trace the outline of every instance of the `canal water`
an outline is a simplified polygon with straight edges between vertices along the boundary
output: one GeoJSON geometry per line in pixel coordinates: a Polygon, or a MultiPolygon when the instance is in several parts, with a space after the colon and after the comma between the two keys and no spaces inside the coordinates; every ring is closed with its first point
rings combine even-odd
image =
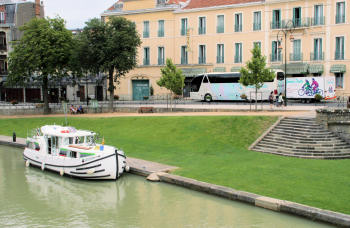
{"type": "Polygon", "coordinates": [[[171,228],[184,227],[195,228],[208,227],[212,228],[221,227],[296,227],[300,228],[331,227],[327,224],[317,223],[298,217],[279,213],[251,206],[246,204],[228,200],[168,184],[147,182],[144,178],[129,174],[124,175],[117,181],[97,182],[74,179],[49,172],[42,172],[39,168],[25,167],[22,155],[22,149],[0,146],[0,227],[128,227],[133,228],[140,227],[171,228]]]}

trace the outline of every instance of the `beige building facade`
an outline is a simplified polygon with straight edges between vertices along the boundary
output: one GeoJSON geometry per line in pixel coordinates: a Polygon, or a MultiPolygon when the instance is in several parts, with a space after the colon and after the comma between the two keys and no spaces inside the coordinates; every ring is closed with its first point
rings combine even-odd
{"type": "MultiPolygon", "coordinates": [[[[284,0],[280,1],[270,0],[263,1],[249,0],[208,1],[202,0],[120,0],[101,15],[106,20],[112,16],[122,16],[136,23],[142,42],[138,56],[138,66],[121,79],[114,92],[122,98],[133,100],[141,100],[149,96],[152,87],[155,95],[167,94],[167,90],[157,86],[156,81],[161,77],[160,68],[164,66],[165,58],[171,58],[177,67],[181,68],[187,77],[186,81],[190,81],[193,76],[199,73],[210,72],[238,71],[251,57],[251,51],[255,44],[261,47],[262,53],[266,56],[268,65],[275,69],[286,70],[287,77],[295,77],[312,76],[317,77],[336,76],[336,90],[338,95],[350,93],[350,16],[349,0],[284,0]]],[[[188,95],[189,87],[184,89],[184,95],[188,95]]]]}

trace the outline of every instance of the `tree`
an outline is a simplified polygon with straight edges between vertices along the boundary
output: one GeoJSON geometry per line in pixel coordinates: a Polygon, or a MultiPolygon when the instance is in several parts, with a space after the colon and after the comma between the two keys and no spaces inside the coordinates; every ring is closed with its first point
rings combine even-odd
{"type": "Polygon", "coordinates": [[[245,86],[254,86],[255,88],[255,92],[256,109],[257,111],[257,93],[259,89],[263,86],[264,82],[273,80],[275,76],[271,69],[267,68],[266,67],[266,57],[262,56],[260,47],[256,44],[251,52],[252,56],[251,60],[246,63],[246,68],[242,67],[240,71],[241,75],[240,81],[239,82],[245,86]]]}
{"type": "Polygon", "coordinates": [[[172,60],[168,58],[166,61],[166,65],[165,67],[161,69],[161,76],[160,80],[157,81],[157,83],[160,87],[164,87],[171,91],[171,93],[178,95],[181,95],[184,84],[184,78],[185,78],[182,73],[181,69],[177,69],[175,65],[173,64],[172,60]]]}
{"type": "Polygon", "coordinates": [[[141,42],[139,35],[136,29],[136,24],[122,17],[111,17],[107,23],[105,23],[99,19],[95,18],[87,22],[79,39],[83,48],[82,61],[81,68],[87,72],[93,73],[108,72],[108,78],[109,84],[108,89],[110,93],[109,106],[110,111],[113,111],[114,91],[115,87],[113,82],[118,82],[118,80],[136,66],[137,62],[136,56],[137,54],[137,48],[140,46],[141,42]]]}
{"type": "Polygon", "coordinates": [[[72,33],[65,28],[65,23],[63,19],[59,18],[49,19],[51,18],[34,18],[19,29],[23,32],[23,36],[19,41],[14,43],[14,50],[10,53],[8,63],[9,72],[8,83],[10,85],[14,85],[25,84],[31,82],[41,83],[44,103],[44,113],[47,114],[50,112],[48,101],[48,86],[49,82],[55,84],[63,77],[68,75],[69,67],[69,63],[72,51],[72,33]]]}

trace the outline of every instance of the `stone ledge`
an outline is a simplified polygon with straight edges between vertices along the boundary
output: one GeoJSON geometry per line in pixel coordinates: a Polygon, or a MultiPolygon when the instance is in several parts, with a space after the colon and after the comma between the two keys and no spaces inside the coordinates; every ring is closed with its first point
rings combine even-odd
{"type": "Polygon", "coordinates": [[[259,207],[261,207],[275,211],[280,211],[280,206],[282,202],[282,200],[275,199],[273,198],[267,197],[261,196],[263,197],[258,197],[255,201],[255,205],[259,207]]]}

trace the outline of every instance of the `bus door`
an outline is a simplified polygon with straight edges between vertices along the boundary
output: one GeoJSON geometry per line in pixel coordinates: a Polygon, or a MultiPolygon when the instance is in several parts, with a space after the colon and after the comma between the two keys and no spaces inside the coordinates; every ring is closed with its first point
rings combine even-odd
{"type": "Polygon", "coordinates": [[[208,93],[211,94],[210,83],[210,82],[207,75],[205,74],[203,77],[200,89],[200,91],[199,91],[202,96],[204,97],[204,95],[208,93]]]}
{"type": "Polygon", "coordinates": [[[277,72],[277,77],[276,75],[277,80],[277,84],[276,86],[277,90],[277,94],[284,93],[285,91],[285,74],[282,72],[277,72]]]}

